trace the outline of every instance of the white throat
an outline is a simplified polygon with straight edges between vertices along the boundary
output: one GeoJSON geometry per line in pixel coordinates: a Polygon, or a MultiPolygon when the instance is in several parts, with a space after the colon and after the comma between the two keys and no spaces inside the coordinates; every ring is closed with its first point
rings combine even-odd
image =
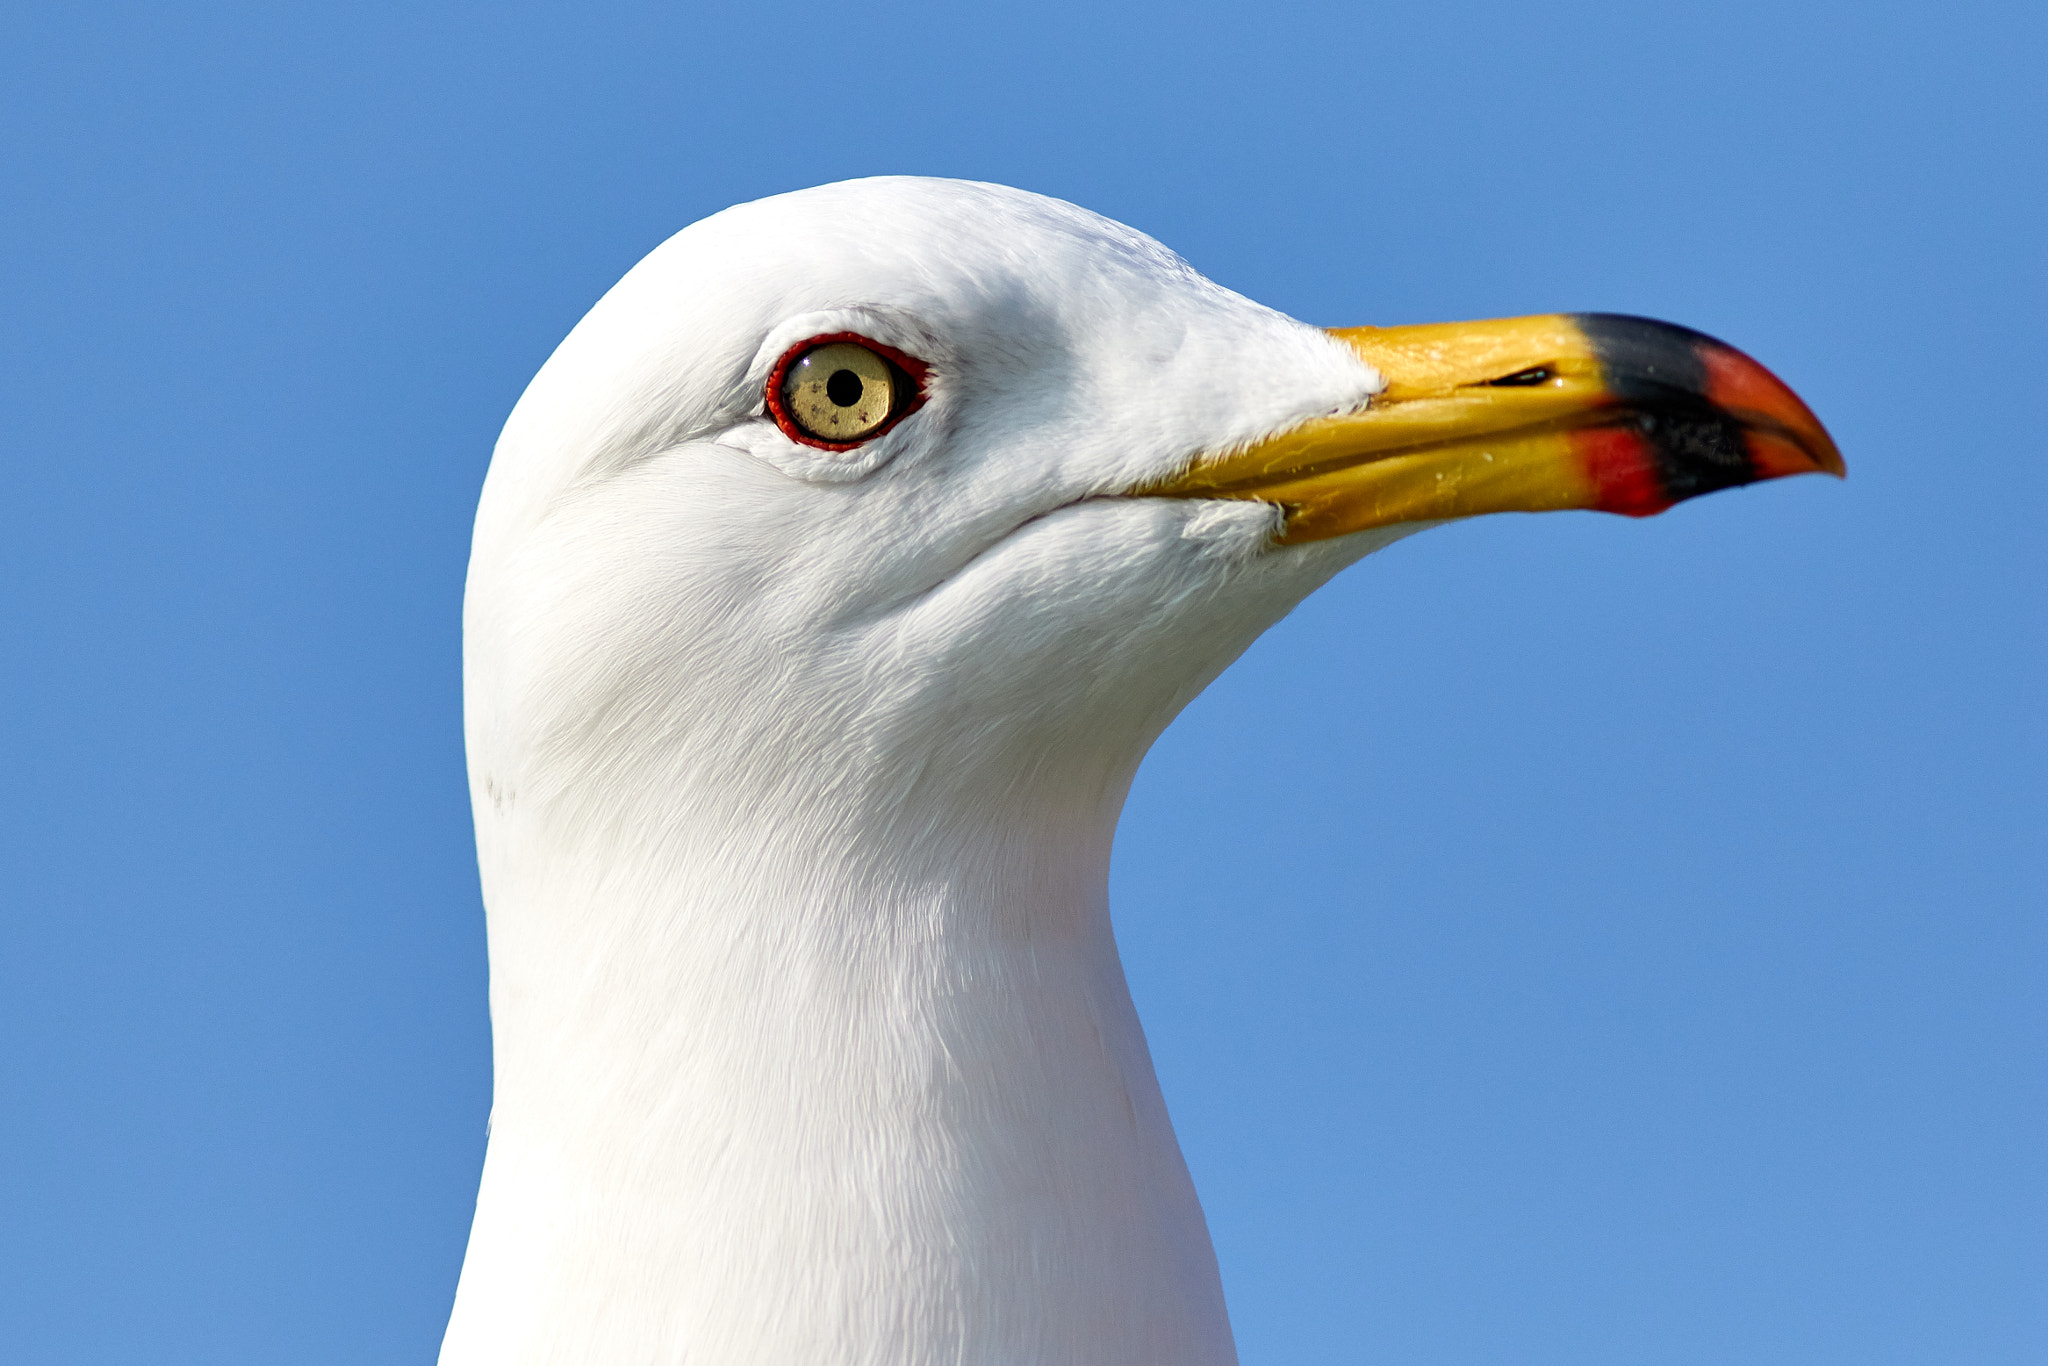
{"type": "Polygon", "coordinates": [[[991,822],[908,869],[854,847],[825,855],[770,836],[735,848],[726,832],[672,830],[635,848],[576,848],[515,814],[481,840],[490,895],[497,1095],[479,1207],[442,1366],[526,1363],[1049,1363],[1198,1366],[1235,1361],[1209,1236],[1165,1111],[1111,935],[1104,890],[1109,835],[1123,791],[1118,780],[1066,810],[1017,811],[1015,825],[991,822]]]}

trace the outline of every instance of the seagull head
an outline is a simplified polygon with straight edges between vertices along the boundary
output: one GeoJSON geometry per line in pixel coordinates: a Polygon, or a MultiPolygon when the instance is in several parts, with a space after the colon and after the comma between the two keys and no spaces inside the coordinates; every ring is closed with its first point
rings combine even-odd
{"type": "Polygon", "coordinates": [[[520,400],[496,450],[477,520],[465,612],[466,724],[490,942],[496,1074],[492,1140],[443,1366],[584,1361],[1234,1361],[1214,1258],[1120,971],[1106,909],[1109,844],[1131,775],[1172,715],[1265,629],[1347,563],[1417,528],[1478,513],[1591,507],[1644,515],[1697,492],[1841,464],[1812,414],[1752,360],[1682,328],[1602,315],[1326,332],[1223,290],[1146,236],[1068,204],[986,184],[882,178],[741,205],[685,229],[636,266],[574,329],[520,400]]]}
{"type": "Polygon", "coordinates": [[[895,856],[979,826],[1032,833],[1047,821],[1101,844],[1137,760],[1176,711],[1266,628],[1341,567],[1403,535],[1448,519],[1496,511],[1598,508],[1641,515],[1714,488],[1842,465],[1823,429],[1786,388],[1742,354],[1679,327],[1599,314],[1328,332],[1220,288],[1149,236],[1064,202],[994,185],[887,177],[828,186],[741,205],[686,228],[641,262],[579,323],[524,394],[497,447],[477,525],[468,610],[471,744],[481,811],[540,805],[582,833],[673,821],[677,806],[727,842],[771,812],[815,849],[848,847],[885,831],[895,856]]]}

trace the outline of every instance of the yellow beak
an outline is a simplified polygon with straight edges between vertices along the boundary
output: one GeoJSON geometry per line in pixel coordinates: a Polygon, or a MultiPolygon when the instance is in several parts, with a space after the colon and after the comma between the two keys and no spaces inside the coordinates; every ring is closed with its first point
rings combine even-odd
{"type": "Polygon", "coordinates": [[[1755,361],[1710,337],[1669,324],[1619,315],[1577,314],[1450,324],[1332,330],[1386,378],[1386,387],[1362,410],[1321,417],[1237,452],[1199,459],[1183,474],[1135,491],[1142,496],[1255,499],[1286,509],[1282,543],[1307,542],[1400,522],[1467,517],[1491,512],[1596,509],[1645,517],[1698,494],[1796,473],[1845,474],[1842,458],[1822,425],[1792,391],[1755,361]]]}

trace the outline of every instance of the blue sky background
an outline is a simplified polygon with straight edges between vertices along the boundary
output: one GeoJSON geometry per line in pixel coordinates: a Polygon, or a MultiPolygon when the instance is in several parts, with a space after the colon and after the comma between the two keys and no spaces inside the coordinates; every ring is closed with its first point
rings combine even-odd
{"type": "Polygon", "coordinates": [[[1131,978],[1214,1230],[1246,1363],[1875,1366],[2048,1360],[2048,1035],[2043,691],[2048,330],[2048,10],[2037,3],[1205,5],[87,4],[11,10],[0,79],[0,1287],[0,1354],[17,1363],[430,1362],[467,1236],[489,1095],[483,944],[459,745],[458,613],[470,515],[497,425],[547,352],[614,278],[674,229],[737,200],[867,172],[991,178],[1071,199],[1156,234],[1221,282],[1316,323],[1405,322],[1581,308],[1641,312],[1697,325],[1759,355],[1830,422],[1853,472],[1711,497],[1645,523],[1589,514],[1484,520],[1433,532],[1365,562],[1283,624],[1188,712],[1147,762],[1124,823],[1113,890],[1131,978]]]}

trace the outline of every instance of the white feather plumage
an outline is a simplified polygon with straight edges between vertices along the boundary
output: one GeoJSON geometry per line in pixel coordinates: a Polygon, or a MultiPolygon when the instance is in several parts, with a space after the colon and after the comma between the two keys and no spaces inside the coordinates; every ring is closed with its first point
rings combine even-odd
{"type": "Polygon", "coordinates": [[[477,521],[465,617],[468,745],[490,940],[497,1088],[488,1161],[442,1366],[937,1366],[941,1363],[1210,1366],[1235,1360],[1213,1255],[1121,973],[1104,893],[1113,827],[1136,764],[1174,714],[1258,635],[1325,579],[1397,532],[1277,549],[1268,506],[1120,496],[1190,461],[1369,397],[1380,377],[1327,335],[1219,288],[1145,236],[1064,203],[985,184],[896,178],[839,184],[737,207],[685,229],[635,267],[572,332],[518,403],[495,453],[477,521]],[[931,363],[930,402],[887,435],[844,455],[792,443],[760,410],[767,370],[794,340],[855,330],[931,363]]]}

